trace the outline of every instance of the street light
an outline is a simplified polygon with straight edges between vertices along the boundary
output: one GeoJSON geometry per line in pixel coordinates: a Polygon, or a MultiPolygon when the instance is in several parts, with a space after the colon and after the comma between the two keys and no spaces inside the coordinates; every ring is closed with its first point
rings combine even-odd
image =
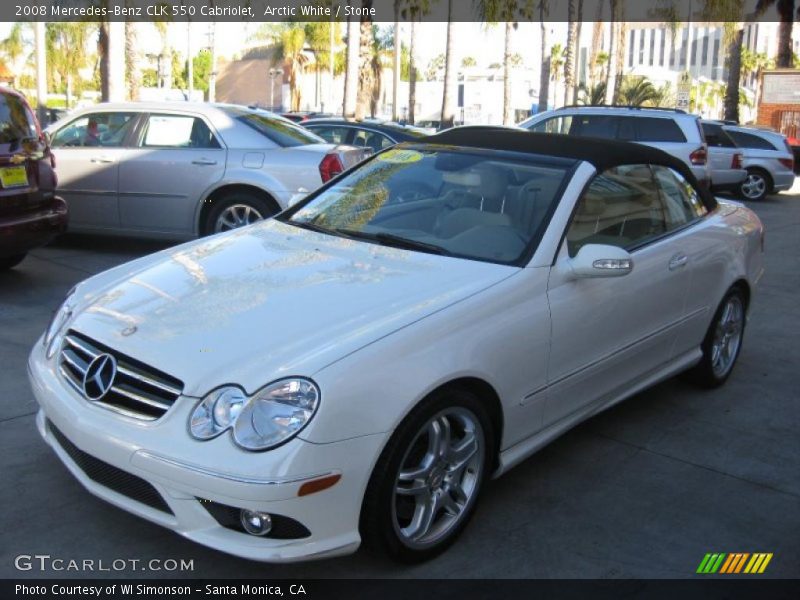
{"type": "Polygon", "coordinates": [[[282,76],[284,72],[283,69],[277,68],[269,68],[270,86],[270,110],[274,110],[275,105],[274,102],[274,81],[277,76],[282,76]]]}

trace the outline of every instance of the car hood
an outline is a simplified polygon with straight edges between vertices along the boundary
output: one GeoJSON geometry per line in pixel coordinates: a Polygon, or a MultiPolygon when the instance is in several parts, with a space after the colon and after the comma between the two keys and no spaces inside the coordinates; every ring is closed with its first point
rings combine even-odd
{"type": "Polygon", "coordinates": [[[480,291],[518,272],[518,268],[386,247],[305,230],[273,220],[173,248],[124,266],[79,286],[77,311],[70,327],[119,352],[183,380],[185,395],[201,396],[220,384],[235,383],[252,392],[272,380],[291,375],[312,376],[316,371],[378,339],[480,291]]]}

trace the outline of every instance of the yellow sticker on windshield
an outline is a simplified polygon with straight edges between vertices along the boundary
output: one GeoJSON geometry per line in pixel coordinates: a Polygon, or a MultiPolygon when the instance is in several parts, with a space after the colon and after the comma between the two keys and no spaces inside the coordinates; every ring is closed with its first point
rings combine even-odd
{"type": "Polygon", "coordinates": [[[417,151],[405,149],[392,149],[378,155],[377,159],[385,162],[396,163],[411,163],[419,161],[423,158],[423,154],[417,151]]]}

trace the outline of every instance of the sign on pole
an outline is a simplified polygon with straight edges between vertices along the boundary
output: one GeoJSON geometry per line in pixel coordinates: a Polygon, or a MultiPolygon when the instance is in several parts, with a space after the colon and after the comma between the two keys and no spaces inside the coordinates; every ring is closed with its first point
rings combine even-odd
{"type": "Polygon", "coordinates": [[[683,72],[679,77],[676,96],[676,108],[679,109],[688,111],[690,107],[690,97],[692,82],[689,72],[683,72]]]}

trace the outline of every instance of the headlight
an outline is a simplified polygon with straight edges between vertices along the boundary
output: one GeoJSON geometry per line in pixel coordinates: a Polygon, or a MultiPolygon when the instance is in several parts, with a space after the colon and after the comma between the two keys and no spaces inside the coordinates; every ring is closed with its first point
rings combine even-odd
{"type": "Polygon", "coordinates": [[[75,287],[67,295],[65,300],[54,314],[46,330],[43,340],[43,345],[46,350],[46,358],[49,359],[54,355],[58,347],[64,327],[71,317],[74,309],[74,305],[75,287]]]}
{"type": "Polygon", "coordinates": [[[276,447],[295,436],[312,418],[318,406],[320,395],[318,388],[312,381],[301,378],[290,378],[273,382],[249,397],[238,387],[228,386],[211,391],[197,406],[190,417],[190,432],[196,439],[205,440],[215,437],[228,429],[232,429],[234,442],[241,447],[250,450],[264,450],[276,447]]]}

